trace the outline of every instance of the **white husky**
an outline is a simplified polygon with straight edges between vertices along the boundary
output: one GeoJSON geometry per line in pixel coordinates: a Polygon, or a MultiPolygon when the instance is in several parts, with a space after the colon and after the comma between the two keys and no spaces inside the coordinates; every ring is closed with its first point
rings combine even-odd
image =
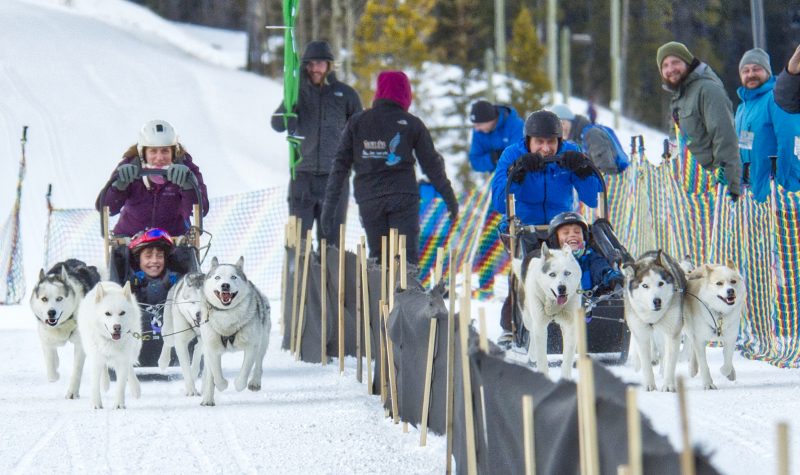
{"type": "Polygon", "coordinates": [[[244,351],[242,367],[235,381],[235,390],[240,391],[247,387],[254,392],[260,390],[261,383],[263,359],[268,348],[271,325],[269,304],[267,298],[248,280],[243,271],[244,258],[240,257],[236,264],[220,264],[215,256],[210,269],[205,278],[203,293],[208,306],[208,322],[200,327],[203,343],[203,354],[206,367],[203,378],[202,405],[214,406],[214,386],[221,391],[227,388],[228,383],[222,374],[221,355],[226,351],[244,351]]]}
{"type": "Polygon", "coordinates": [[[92,387],[92,406],[96,409],[103,408],[100,387],[102,382],[104,391],[108,389],[108,367],[115,369],[117,382],[114,409],[125,409],[125,394],[126,382],[130,382],[132,395],[137,399],[140,395],[140,385],[133,368],[137,362],[142,343],[141,339],[136,337],[142,333],[141,313],[136,298],[132,295],[129,281],[122,287],[114,282],[104,281],[97,284],[92,291],[87,294],[80,307],[78,322],[84,348],[91,361],[92,387]]]}
{"type": "Polygon", "coordinates": [[[665,350],[665,357],[661,360],[664,366],[664,383],[661,390],[673,392],[676,390],[675,373],[683,321],[682,309],[683,293],[686,286],[684,272],[671,257],[659,250],[647,252],[634,262],[622,266],[626,276],[625,297],[625,316],[637,348],[637,352],[643,374],[643,385],[648,392],[656,389],[652,365],[653,358],[651,352],[653,338],[663,339],[665,350]]]}
{"type": "Polygon", "coordinates": [[[712,264],[705,264],[687,275],[688,281],[687,295],[685,299],[686,320],[685,331],[692,342],[694,349],[694,354],[691,361],[691,376],[696,375],[699,369],[705,389],[716,389],[711,377],[706,358],[706,347],[709,341],[718,341],[723,343],[723,352],[724,362],[719,371],[730,380],[734,381],[736,377],[732,362],[733,355],[739,332],[740,322],[745,301],[745,287],[743,278],[732,261],[727,261],[726,265],[712,264]]]}
{"type": "Polygon", "coordinates": [[[185,392],[187,396],[199,395],[196,389],[195,382],[199,372],[202,355],[202,341],[200,326],[206,321],[207,313],[206,304],[202,292],[205,276],[201,272],[186,274],[181,280],[170,289],[164,308],[164,321],[162,331],[164,342],[159,360],[159,366],[163,371],[169,365],[172,347],[175,347],[185,383],[185,392]],[[198,339],[190,365],[189,344],[195,337],[198,339]]]}
{"type": "Polygon", "coordinates": [[[524,260],[513,259],[512,268],[518,279],[518,300],[522,305],[523,322],[531,335],[528,351],[528,359],[534,362],[534,350],[537,371],[548,375],[547,350],[547,327],[550,321],[554,321],[561,327],[563,338],[563,359],[561,367],[561,378],[570,378],[577,341],[577,324],[583,316],[581,297],[578,292],[581,280],[581,269],[568,244],[559,250],[551,251],[543,244],[540,258],[533,257],[529,254],[524,260]]]}
{"type": "Polygon", "coordinates": [[[77,316],[79,306],[86,293],[90,291],[101,278],[95,268],[75,259],[58,263],[45,274],[44,269],[40,271],[38,282],[34,288],[30,298],[30,305],[39,324],[37,328],[44,355],[48,381],[55,382],[61,377],[58,372],[59,360],[57,348],[65,345],[69,341],[74,345],[74,357],[72,374],[66,396],[67,400],[78,398],[85,358],[85,353],[82,346],[78,329],[77,316]]]}

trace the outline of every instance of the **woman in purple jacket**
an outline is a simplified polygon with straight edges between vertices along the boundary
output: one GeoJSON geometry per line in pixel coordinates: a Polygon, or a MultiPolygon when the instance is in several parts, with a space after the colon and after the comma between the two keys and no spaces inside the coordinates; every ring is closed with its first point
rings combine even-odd
{"type": "Polygon", "coordinates": [[[195,181],[202,196],[202,215],[207,215],[209,205],[206,187],[199,169],[178,141],[176,132],[169,122],[162,120],[152,120],[144,124],[139,133],[139,141],[127,150],[98,197],[96,203],[96,210],[101,211],[103,206],[108,206],[111,216],[122,213],[113,231],[116,236],[131,236],[147,228],[162,228],[173,236],[185,235],[190,226],[190,219],[197,196],[193,186],[195,181]],[[166,169],[166,176],[153,175],[141,176],[141,168],[166,169]]]}

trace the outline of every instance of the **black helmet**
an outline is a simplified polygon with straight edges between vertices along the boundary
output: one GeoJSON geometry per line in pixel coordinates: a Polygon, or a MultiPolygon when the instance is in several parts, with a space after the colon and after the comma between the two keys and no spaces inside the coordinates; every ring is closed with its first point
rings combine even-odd
{"type": "Polygon", "coordinates": [[[557,115],[552,112],[544,110],[538,110],[530,114],[525,121],[524,132],[527,137],[550,138],[556,138],[561,139],[563,134],[561,122],[557,115]]]}
{"type": "Polygon", "coordinates": [[[312,41],[305,46],[301,61],[305,63],[314,60],[319,60],[334,61],[334,57],[329,43],[325,41],[312,41]]]}
{"type": "Polygon", "coordinates": [[[548,231],[548,235],[552,242],[557,243],[556,234],[558,229],[565,224],[576,224],[580,225],[583,231],[584,241],[588,241],[589,235],[589,229],[586,221],[581,214],[571,211],[567,211],[559,214],[554,217],[549,224],[548,231]]]}

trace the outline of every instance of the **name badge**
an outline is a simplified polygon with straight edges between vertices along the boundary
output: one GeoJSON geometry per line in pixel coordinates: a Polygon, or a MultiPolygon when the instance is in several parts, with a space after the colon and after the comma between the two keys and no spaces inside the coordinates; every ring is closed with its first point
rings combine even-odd
{"type": "Polygon", "coordinates": [[[800,157],[800,136],[795,136],[794,145],[794,153],[799,159],[800,157]]]}
{"type": "MultiPolygon", "coordinates": [[[[753,150],[754,133],[750,131],[744,131],[744,130],[740,132],[739,141],[739,148],[745,150],[753,150]]],[[[797,147],[797,140],[796,145],[797,147]]]]}

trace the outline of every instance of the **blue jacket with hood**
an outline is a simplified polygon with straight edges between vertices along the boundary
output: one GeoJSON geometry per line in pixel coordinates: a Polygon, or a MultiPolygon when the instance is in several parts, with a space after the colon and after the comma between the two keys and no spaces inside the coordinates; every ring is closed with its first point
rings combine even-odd
{"type": "MultiPolygon", "coordinates": [[[[578,192],[578,198],[589,207],[597,207],[597,194],[603,191],[602,184],[595,174],[580,179],[571,171],[562,167],[556,163],[548,163],[543,171],[537,172],[528,172],[521,183],[511,182],[509,193],[515,195],[516,214],[524,225],[539,225],[548,224],[558,213],[575,210],[577,205],[574,198],[574,191],[578,192]]],[[[524,138],[506,149],[501,156],[491,181],[493,210],[506,215],[506,185],[508,181],[508,169],[521,155],[529,153],[524,138]]],[[[564,151],[581,151],[577,145],[568,141],[563,141],[556,155],[560,156],[564,151]]]]}
{"type": "Polygon", "coordinates": [[[506,106],[495,106],[498,112],[498,121],[494,129],[489,133],[473,130],[472,142],[469,154],[469,159],[473,169],[479,172],[494,172],[496,164],[503,151],[523,137],[524,122],[513,108],[506,106]]]}
{"type": "Polygon", "coordinates": [[[776,174],[776,182],[789,191],[800,191],[800,159],[798,155],[800,147],[800,116],[788,113],[776,105],[774,95],[775,77],[770,77],[764,84],[754,89],[748,89],[742,86],[737,89],[737,93],[741,100],[735,115],[735,125],[739,143],[739,152],[743,163],[749,163],[750,187],[755,199],[764,202],[770,194],[770,155],[777,155],[776,174]]]}

